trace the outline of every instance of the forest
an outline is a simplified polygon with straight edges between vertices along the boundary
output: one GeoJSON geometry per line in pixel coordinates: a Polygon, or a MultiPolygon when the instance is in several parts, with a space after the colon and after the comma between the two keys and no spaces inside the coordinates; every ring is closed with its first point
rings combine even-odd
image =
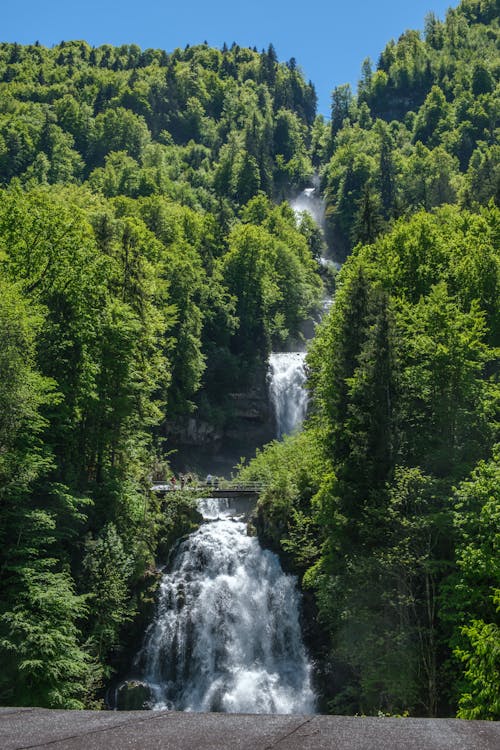
{"type": "Polygon", "coordinates": [[[335,286],[335,300],[307,350],[309,413],[302,431],[264,446],[240,471],[242,481],[265,481],[255,522],[256,534],[299,579],[310,615],[309,634],[323,710],[331,713],[500,719],[500,388],[498,383],[500,340],[499,0],[464,0],[441,20],[429,13],[423,31],[407,31],[387,44],[376,64],[365,59],[356,93],[347,84],[333,89],[331,120],[316,114],[316,94],[294,58],[281,63],[272,44],[267,50],[201,45],[171,51],[68,41],[53,47],[0,43],[0,662],[0,705],[103,709],[105,690],[155,594],[155,562],[200,522],[192,501],[179,491],[166,507],[150,489],[154,474],[168,469],[173,427],[194,415],[220,428],[232,420],[227,394],[248,389],[265,367],[270,353],[302,338],[304,322],[319,318],[325,286],[335,286]],[[325,234],[306,213],[298,219],[288,202],[317,175],[325,204],[325,234]],[[325,248],[343,267],[332,281],[317,262],[325,248]]]}

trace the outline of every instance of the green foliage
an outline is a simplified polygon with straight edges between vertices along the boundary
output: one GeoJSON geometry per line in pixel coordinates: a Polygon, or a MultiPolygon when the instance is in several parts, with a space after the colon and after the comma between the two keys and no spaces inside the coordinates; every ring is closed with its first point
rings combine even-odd
{"type": "Polygon", "coordinates": [[[158,553],[166,559],[177,540],[200,522],[191,501],[182,497],[163,508],[149,490],[156,457],[170,448],[168,432],[195,410],[218,415],[221,426],[228,417],[227,393],[239,388],[250,367],[261,367],[272,342],[298,337],[301,324],[317,307],[322,287],[314,257],[321,241],[310,226],[298,227],[289,207],[272,207],[270,197],[302,187],[313,172],[307,149],[316,96],[295,64],[280,64],[272,47],[262,54],[235,46],[220,52],[203,45],[167,53],[130,46],[90,48],[85,42],[63,42],[53,48],[0,44],[0,554],[0,703],[71,708],[100,707],[104,683],[119,661],[126,626],[143,615],[145,581],[158,553]],[[247,264],[253,256],[259,257],[255,269],[247,264]]]}
{"type": "Polygon", "coordinates": [[[463,477],[488,450],[495,438],[499,387],[488,377],[488,365],[497,355],[486,343],[497,327],[486,286],[498,283],[498,245],[492,234],[488,248],[493,264],[491,274],[487,264],[468,278],[455,263],[473,266],[477,259],[473,237],[479,225],[494,227],[496,218],[466,217],[448,208],[434,217],[422,215],[396,225],[392,233],[356,253],[342,272],[335,305],[310,354],[314,422],[322,426],[325,455],[336,476],[317,495],[316,505],[326,537],[322,563],[309,580],[319,588],[318,601],[331,631],[337,659],[345,660],[352,677],[333,705],[336,709],[353,710],[352,695],[357,694],[356,710],[398,712],[423,710],[433,716],[439,709],[440,675],[438,642],[442,637],[437,619],[439,587],[451,563],[448,539],[451,521],[446,497],[455,478],[463,477]],[[333,596],[345,615],[333,617],[328,604],[333,596]]]}
{"type": "Polygon", "coordinates": [[[3,183],[20,176],[23,182],[51,183],[81,180],[93,171],[91,183],[106,195],[126,194],[133,196],[160,193],[188,204],[213,208],[212,186],[215,178],[218,192],[236,203],[244,203],[260,189],[272,196],[275,177],[281,190],[284,170],[293,177],[293,186],[303,183],[311,171],[306,149],[307,129],[314,121],[316,98],[312,85],[306,83],[298,66],[279,63],[274,52],[269,56],[236,46],[220,51],[201,45],[175,50],[169,55],[160,50],[141,50],[133,45],[116,48],[107,45],[91,50],[82,42],[64,42],[50,49],[40,46],[0,45],[0,87],[3,103],[0,113],[0,172],[3,183]],[[202,160],[202,165],[193,163],[194,152],[202,160]]]}
{"type": "Polygon", "coordinates": [[[85,546],[86,550],[83,562],[86,580],[86,588],[89,592],[88,605],[91,625],[90,636],[92,643],[92,649],[100,662],[104,662],[111,649],[119,644],[120,627],[134,616],[129,607],[129,583],[132,572],[132,560],[126,555],[122,541],[113,523],[109,523],[101,531],[97,539],[88,539],[85,546]]]}
{"type": "Polygon", "coordinates": [[[51,392],[53,385],[50,380],[42,377],[35,367],[34,360],[35,341],[43,320],[40,310],[30,308],[23,300],[18,288],[5,280],[0,279],[0,339],[2,343],[0,350],[0,442],[2,449],[0,456],[0,496],[3,502],[14,489],[25,490],[46,466],[47,462],[39,436],[45,425],[40,409],[53,398],[51,392]]]}
{"type": "Polygon", "coordinates": [[[318,307],[321,285],[310,249],[302,233],[297,230],[292,212],[286,205],[273,208],[264,197],[260,196],[251,201],[245,208],[242,217],[243,223],[232,230],[229,236],[229,251],[221,258],[220,267],[223,280],[229,291],[237,299],[236,308],[239,325],[234,337],[235,352],[248,359],[260,356],[266,358],[273,343],[282,344],[289,338],[298,338],[300,323],[318,307]]]}
{"type": "Polygon", "coordinates": [[[499,563],[500,472],[497,446],[490,461],[481,461],[469,479],[460,484],[454,494],[453,503],[453,518],[457,535],[456,552],[456,569],[445,583],[443,597],[443,616],[453,629],[450,641],[455,659],[453,666],[455,677],[455,697],[459,704],[458,717],[470,719],[498,719],[500,710],[499,675],[500,632],[499,605],[500,569],[499,563]]]}
{"type": "Polygon", "coordinates": [[[54,544],[63,542],[76,532],[81,516],[78,502],[56,486],[44,496],[42,505],[34,492],[35,487],[51,468],[52,462],[49,448],[42,443],[41,435],[47,424],[41,409],[57,402],[53,394],[54,382],[40,374],[35,365],[35,343],[42,327],[42,307],[31,310],[19,293],[19,287],[3,279],[0,283],[0,374],[0,446],[0,540],[2,548],[0,575],[2,598],[0,609],[0,652],[2,656],[2,673],[0,679],[1,702],[17,705],[35,705],[81,708],[92,673],[90,658],[82,649],[77,622],[86,615],[84,598],[76,596],[70,573],[59,566],[53,556],[54,544]]]}
{"type": "Polygon", "coordinates": [[[149,491],[154,464],[169,445],[170,429],[197,409],[223,426],[228,414],[226,395],[244,386],[248,374],[263,366],[271,349],[301,341],[304,321],[318,316],[322,289],[317,262],[324,240],[307,216],[298,221],[284,199],[304,188],[317,168],[326,200],[326,240],[340,260],[353,253],[337,279],[335,304],[308,351],[310,417],[303,433],[265,447],[241,473],[243,479],[266,481],[255,526],[264,543],[278,551],[315,598],[333,683],[325,688],[331,711],[436,715],[453,711],[466,718],[498,718],[498,464],[491,448],[498,437],[500,314],[498,91],[498,0],[465,0],[442,21],[429,14],[424,35],[410,30],[384,48],[375,70],[366,59],[356,97],[347,85],[333,90],[331,123],[315,117],[316,94],[293,60],[281,64],[272,45],[261,53],[234,45],[216,51],[205,44],[168,53],[131,46],[90,48],[85,42],[63,42],[53,48],[0,43],[0,622],[0,702],[66,708],[96,706],[123,645],[123,629],[134,618],[156,553],[165,561],[177,539],[200,522],[192,502],[181,493],[163,506],[149,491]]]}
{"type": "Polygon", "coordinates": [[[282,442],[272,442],[261,451],[257,451],[256,456],[247,466],[240,467],[239,477],[244,481],[259,481],[265,483],[266,487],[259,497],[257,524],[260,538],[268,545],[277,550],[281,547],[285,552],[285,561],[294,571],[303,574],[309,566],[315,562],[319,554],[318,537],[318,528],[315,521],[311,516],[310,501],[319,488],[321,476],[321,460],[318,454],[316,442],[310,432],[303,432],[293,436],[286,436],[282,442]]]}
{"type": "Polygon", "coordinates": [[[468,639],[468,644],[463,650],[457,649],[456,654],[464,664],[467,683],[466,691],[461,695],[459,709],[457,716],[463,719],[481,719],[498,720],[500,713],[500,693],[498,688],[500,677],[500,627],[494,623],[486,624],[481,620],[471,622],[470,626],[463,628],[463,635],[468,639]]]}
{"type": "MultiPolygon", "coordinates": [[[[67,572],[54,570],[54,561],[46,559],[33,565],[24,564],[16,582],[15,604],[0,615],[0,646],[3,666],[0,687],[2,702],[11,705],[40,706],[69,709],[82,708],[95,674],[89,656],[83,651],[79,642],[81,638],[76,622],[87,614],[83,598],[75,595],[73,582],[67,572]]],[[[43,529],[42,517],[38,515],[33,521],[37,532],[43,529]]]]}
{"type": "Polygon", "coordinates": [[[398,221],[391,231],[370,245],[358,246],[337,277],[335,302],[308,350],[310,414],[303,433],[281,444],[271,444],[240,475],[268,483],[259,504],[258,532],[265,542],[281,552],[289,567],[303,574],[303,586],[313,589],[329,654],[332,684],[325,687],[330,711],[344,713],[438,715],[456,710],[464,718],[496,718],[498,698],[498,464],[483,464],[498,436],[499,392],[497,379],[500,260],[497,229],[498,209],[490,208],[477,215],[446,206],[432,214],[422,213],[398,221]]]}
{"type": "Polygon", "coordinates": [[[359,242],[372,242],[380,232],[388,229],[395,217],[423,208],[428,210],[446,203],[458,203],[467,207],[484,204],[492,197],[498,205],[498,160],[497,147],[499,122],[498,53],[498,9],[494,2],[486,4],[488,11],[472,11],[464,1],[458,8],[449,10],[443,24],[432,14],[427,18],[424,40],[417,31],[406,31],[396,43],[392,40],[382,52],[375,73],[365,64],[356,99],[345,86],[337,88],[333,93],[330,143],[322,153],[330,159],[322,168],[325,193],[328,241],[341,260],[359,242]]]}
{"type": "Polygon", "coordinates": [[[162,563],[166,563],[178,540],[195,531],[202,519],[196,507],[197,506],[192,494],[178,491],[163,504],[161,516],[158,520],[158,544],[157,559],[162,563]]]}

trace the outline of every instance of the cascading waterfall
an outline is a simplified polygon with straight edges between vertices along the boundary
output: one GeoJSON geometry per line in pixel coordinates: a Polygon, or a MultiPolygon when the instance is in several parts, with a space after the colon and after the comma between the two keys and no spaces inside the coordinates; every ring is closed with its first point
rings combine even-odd
{"type": "MultiPolygon", "coordinates": [[[[305,352],[289,352],[287,353],[274,353],[270,355],[268,375],[270,401],[273,407],[275,417],[277,438],[293,432],[300,427],[306,415],[308,399],[305,387],[306,376],[305,371],[305,352]]],[[[319,180],[317,177],[313,186],[305,189],[294,199],[289,202],[298,219],[304,212],[311,215],[320,228],[324,222],[324,203],[319,194],[319,180]]],[[[325,297],[323,308],[326,312],[331,304],[331,298],[325,297]]],[[[319,262],[325,266],[334,262],[322,257],[319,262]]]]}
{"type": "MultiPolygon", "coordinates": [[[[300,598],[295,577],[284,573],[276,554],[261,548],[257,539],[247,535],[245,523],[231,510],[227,499],[208,498],[198,501],[198,507],[206,522],[180,545],[174,559],[171,572],[164,574],[160,586],[155,618],[146,632],[144,643],[135,663],[150,694],[148,705],[154,709],[253,713],[307,714],[315,711],[315,697],[311,685],[311,669],[302,640],[299,618],[300,598]]],[[[271,353],[269,368],[270,398],[275,410],[277,434],[279,438],[299,428],[306,415],[308,398],[305,388],[305,352],[271,353]]],[[[307,210],[320,226],[324,218],[323,204],[315,186],[303,191],[291,204],[297,214],[307,210]]]]}
{"type": "Polygon", "coordinates": [[[271,353],[269,363],[269,390],[270,398],[274,411],[276,422],[276,429],[278,438],[291,433],[300,427],[306,415],[308,398],[305,388],[306,375],[305,370],[305,352],[289,352],[287,353],[271,353]]]}
{"type": "Polygon", "coordinates": [[[300,603],[295,577],[283,573],[277,555],[261,548],[257,539],[247,535],[245,524],[231,517],[228,500],[211,499],[200,502],[199,509],[209,521],[181,544],[173,562],[172,572],[164,575],[161,583],[156,615],[146,634],[144,646],[139,656],[139,662],[153,695],[152,708],[167,708],[179,710],[254,713],[312,713],[315,702],[310,682],[311,670],[302,641],[298,614],[300,603]]]}

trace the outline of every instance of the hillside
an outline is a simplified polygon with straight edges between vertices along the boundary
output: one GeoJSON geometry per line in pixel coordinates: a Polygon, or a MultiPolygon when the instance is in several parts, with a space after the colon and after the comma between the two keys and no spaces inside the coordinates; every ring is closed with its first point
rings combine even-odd
{"type": "Polygon", "coordinates": [[[396,41],[392,40],[381,53],[374,71],[369,60],[364,61],[357,97],[347,85],[334,89],[331,123],[322,123],[315,159],[322,162],[323,186],[327,203],[327,233],[329,242],[339,259],[343,259],[358,242],[370,242],[389,228],[394,220],[421,209],[428,210],[450,203],[470,208],[500,200],[499,145],[499,11],[497,2],[464,2],[448,12],[443,23],[432,14],[427,17],[424,33],[408,30],[396,41]]]}
{"type": "Polygon", "coordinates": [[[500,503],[498,451],[500,308],[499,184],[500,172],[498,137],[499,91],[498,2],[464,2],[441,22],[430,15],[424,36],[409,30],[383,50],[375,73],[366,62],[357,98],[345,86],[334,90],[331,124],[316,121],[313,159],[321,162],[329,242],[338,259],[349,256],[337,279],[335,303],[308,351],[310,414],[302,433],[265,448],[242,472],[241,479],[266,482],[256,526],[267,545],[281,553],[289,568],[300,576],[313,612],[307,624],[311,650],[316,655],[324,710],[350,714],[432,715],[500,719],[500,653],[498,524],[500,503]]]}
{"type": "Polygon", "coordinates": [[[313,170],[308,155],[308,129],[314,116],[315,94],[293,62],[278,64],[273,48],[261,53],[235,46],[219,51],[204,46],[167,53],[130,47],[92,49],[83,42],[67,42],[50,49],[0,44],[0,335],[0,523],[2,596],[0,634],[2,656],[1,701],[13,704],[76,707],[94,704],[121,651],[125,626],[150,602],[154,556],[168,554],[171,544],[199,518],[190,502],[181,500],[166,514],[149,490],[152,474],[168,472],[167,454],[176,444],[164,438],[175,422],[200,413],[212,429],[221,429],[232,415],[228,394],[264,380],[269,350],[300,334],[301,323],[319,307],[323,285],[314,256],[319,234],[307,218],[299,226],[289,205],[272,202],[306,184],[313,170]]]}
{"type": "Polygon", "coordinates": [[[52,48],[0,43],[0,704],[102,709],[109,678],[123,665],[150,620],[159,574],[179,540],[201,524],[195,504],[179,491],[164,503],[150,491],[153,476],[169,476],[174,429],[195,417],[215,432],[234,422],[234,400],[264,384],[269,354],[303,341],[304,324],[321,316],[325,274],[318,262],[326,240],[331,256],[345,263],[335,281],[335,302],[319,327],[306,355],[311,410],[302,432],[266,446],[240,473],[241,480],[264,482],[254,526],[261,543],[277,552],[286,568],[299,576],[306,600],[304,626],[315,663],[319,710],[337,713],[500,718],[498,519],[500,289],[499,0],[465,0],[441,22],[430,14],[424,32],[406,31],[382,51],[375,70],[366,60],[356,96],[347,85],[334,89],[331,122],[315,114],[316,94],[293,59],[279,63],[275,50],[198,46],[166,52],[133,46],[92,48],[83,41],[62,42],[52,48]],[[288,202],[319,173],[326,208],[325,237],[309,215],[296,216],[288,202]]]}

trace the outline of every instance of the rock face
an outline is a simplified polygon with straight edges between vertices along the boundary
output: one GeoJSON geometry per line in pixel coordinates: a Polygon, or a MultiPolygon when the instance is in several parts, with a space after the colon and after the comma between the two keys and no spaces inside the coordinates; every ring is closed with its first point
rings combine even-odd
{"type": "Polygon", "coordinates": [[[199,412],[167,422],[165,435],[170,449],[174,449],[171,459],[171,466],[175,472],[193,472],[203,476],[208,473],[220,476],[229,476],[242,457],[252,456],[257,448],[272,440],[276,434],[275,418],[269,399],[267,379],[267,365],[263,365],[248,374],[246,388],[222,395],[219,402],[208,407],[214,411],[212,417],[210,411],[200,406],[199,412]]]}
{"type": "Polygon", "coordinates": [[[214,445],[228,439],[234,439],[244,435],[248,438],[255,435],[258,441],[262,436],[270,440],[274,435],[273,415],[270,406],[267,388],[264,380],[260,387],[253,387],[247,391],[227,394],[223,424],[217,425],[197,416],[188,416],[174,420],[168,425],[168,435],[173,444],[196,447],[203,447],[210,444],[214,445]]]}
{"type": "Polygon", "coordinates": [[[231,411],[231,417],[225,424],[224,435],[232,440],[244,435],[249,439],[255,439],[258,445],[262,438],[269,440],[274,436],[273,416],[269,401],[268,389],[264,380],[261,387],[255,387],[244,393],[232,393],[228,395],[231,411]]]}
{"type": "Polygon", "coordinates": [[[198,447],[221,440],[223,436],[223,431],[218,427],[205,420],[190,416],[183,417],[185,418],[180,417],[170,421],[168,425],[167,435],[173,444],[198,447]]]}
{"type": "Polygon", "coordinates": [[[151,689],[146,683],[138,680],[126,680],[117,687],[115,694],[115,708],[118,710],[141,710],[150,709],[153,696],[151,689]]]}

